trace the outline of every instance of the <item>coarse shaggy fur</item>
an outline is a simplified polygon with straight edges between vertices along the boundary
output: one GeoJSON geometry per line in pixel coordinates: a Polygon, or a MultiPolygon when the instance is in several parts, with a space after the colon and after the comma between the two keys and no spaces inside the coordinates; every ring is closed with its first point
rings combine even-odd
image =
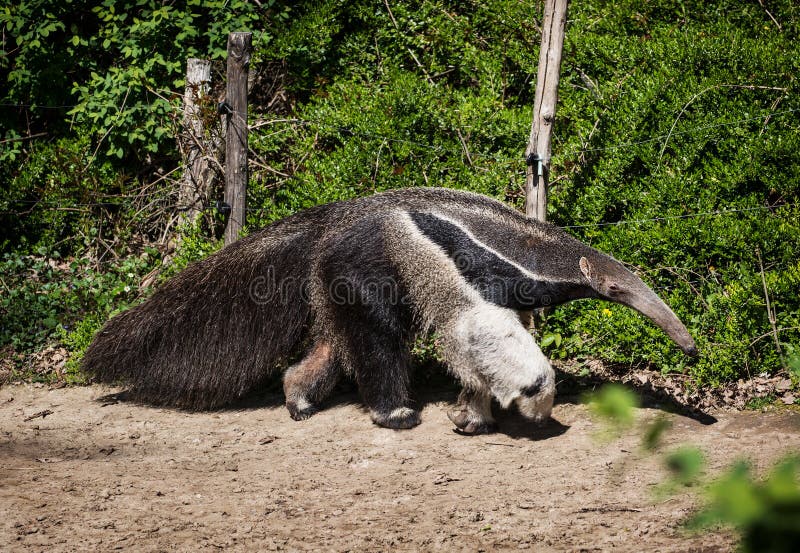
{"type": "MultiPolygon", "coordinates": [[[[82,369],[101,383],[129,383],[128,397],[133,400],[192,409],[212,409],[229,403],[260,387],[280,365],[290,359],[308,336],[314,318],[304,285],[309,282],[316,263],[324,251],[319,245],[360,218],[404,205],[410,207],[445,201],[464,203],[477,209],[486,207],[482,196],[441,189],[412,189],[325,205],[305,210],[268,226],[189,266],[164,284],[145,302],[114,317],[98,332],[82,359],[82,369]],[[255,284],[281,283],[282,289],[271,298],[253,298],[255,284]]],[[[489,206],[501,212],[512,211],[500,203],[490,201],[489,206]]]]}
{"type": "Polygon", "coordinates": [[[695,349],[690,336],[668,307],[639,279],[618,262],[580,242],[552,225],[531,220],[501,203],[481,195],[444,189],[419,188],[389,192],[305,210],[267,227],[190,266],[161,286],[149,300],[111,319],[97,335],[84,356],[83,368],[101,382],[128,382],[131,399],[203,410],[227,404],[260,387],[273,372],[306,347],[306,356],[288,370],[284,381],[289,411],[296,420],[310,416],[344,370],[353,373],[376,424],[403,429],[419,423],[419,414],[408,407],[408,362],[410,342],[415,335],[435,329],[442,337],[444,359],[465,387],[460,414],[452,418],[460,428],[478,432],[491,431],[490,397],[505,407],[515,401],[523,414],[537,420],[548,417],[555,389],[554,374],[546,358],[519,321],[519,313],[580,298],[597,297],[629,305],[647,315],[689,353],[695,349]]]}

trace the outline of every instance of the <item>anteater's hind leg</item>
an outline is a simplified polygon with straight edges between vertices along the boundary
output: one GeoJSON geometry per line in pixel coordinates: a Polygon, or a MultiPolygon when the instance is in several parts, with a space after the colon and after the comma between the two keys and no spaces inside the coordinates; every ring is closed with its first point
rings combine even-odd
{"type": "Polygon", "coordinates": [[[381,426],[397,429],[410,428],[420,423],[419,412],[409,407],[409,354],[412,331],[412,318],[395,264],[386,256],[387,248],[383,215],[363,219],[355,223],[326,247],[326,255],[321,258],[319,272],[321,287],[314,292],[317,322],[334,347],[335,355],[354,375],[364,402],[369,409],[373,422],[381,426]]]}
{"type": "Polygon", "coordinates": [[[386,288],[380,289],[363,283],[354,273],[346,285],[352,296],[346,301],[331,301],[328,306],[327,327],[333,334],[337,357],[342,359],[355,377],[362,399],[369,409],[372,421],[381,426],[397,429],[412,428],[420,423],[419,413],[409,407],[409,354],[408,324],[404,316],[404,307],[398,304],[394,281],[386,281],[386,288]]]}
{"type": "Polygon", "coordinates": [[[319,341],[312,348],[305,358],[298,363],[289,368],[284,377],[284,389],[286,400],[286,406],[293,420],[305,420],[317,412],[319,403],[327,397],[338,381],[340,376],[340,370],[335,360],[330,344],[325,341],[319,341]]]}

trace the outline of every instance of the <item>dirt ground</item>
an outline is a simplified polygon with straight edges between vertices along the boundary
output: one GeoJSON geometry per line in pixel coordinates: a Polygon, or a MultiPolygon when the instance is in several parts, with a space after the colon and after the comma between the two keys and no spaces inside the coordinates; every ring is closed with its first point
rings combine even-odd
{"type": "MultiPolygon", "coordinates": [[[[697,505],[694,493],[688,492],[656,500],[655,489],[666,477],[659,459],[641,452],[636,431],[610,442],[597,442],[599,426],[573,397],[559,398],[550,423],[537,429],[512,413],[498,416],[502,433],[468,438],[454,433],[445,413],[456,392],[444,389],[425,396],[422,425],[410,431],[393,431],[373,426],[354,395],[340,394],[321,412],[306,422],[292,422],[277,395],[218,412],[194,413],[99,400],[115,389],[96,386],[58,389],[9,384],[0,390],[0,549],[4,551],[252,551],[275,550],[350,551],[496,551],[529,549],[543,551],[729,551],[735,536],[723,531],[689,536],[680,525],[697,505]]],[[[639,410],[640,421],[666,414],[673,423],[665,448],[694,443],[707,453],[712,474],[739,457],[749,457],[761,472],[786,452],[800,450],[800,414],[789,412],[712,412],[716,422],[676,415],[653,406],[639,410]]]]}

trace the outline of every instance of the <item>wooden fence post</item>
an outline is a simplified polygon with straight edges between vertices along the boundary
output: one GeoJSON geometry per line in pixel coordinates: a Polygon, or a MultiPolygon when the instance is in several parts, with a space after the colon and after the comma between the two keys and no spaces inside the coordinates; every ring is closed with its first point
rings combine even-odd
{"type": "Polygon", "coordinates": [[[198,102],[209,93],[211,77],[211,62],[207,60],[189,58],[187,62],[186,85],[183,106],[183,117],[184,133],[182,146],[183,162],[185,167],[179,190],[179,203],[181,222],[186,223],[193,223],[201,213],[210,195],[214,172],[207,155],[213,148],[205,136],[205,131],[198,102]]]}
{"type": "Polygon", "coordinates": [[[227,83],[225,107],[227,115],[225,167],[226,171],[225,202],[230,208],[229,216],[224,236],[225,246],[237,241],[245,220],[246,210],[246,190],[248,177],[247,156],[248,149],[247,144],[247,94],[248,72],[252,46],[252,33],[235,32],[229,34],[227,46],[228,57],[227,62],[227,83]]]}
{"type": "Polygon", "coordinates": [[[562,55],[568,0],[545,0],[544,15],[542,27],[542,40],[539,61],[532,126],[526,153],[527,164],[525,193],[526,197],[526,215],[542,221],[546,220],[548,175],[550,166],[551,152],[550,148],[552,129],[555,118],[560,67],[562,55]]]}

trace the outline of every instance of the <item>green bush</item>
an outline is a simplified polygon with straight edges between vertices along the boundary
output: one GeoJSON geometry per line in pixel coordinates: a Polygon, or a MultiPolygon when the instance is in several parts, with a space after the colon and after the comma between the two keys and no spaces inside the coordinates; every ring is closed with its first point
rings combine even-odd
{"type": "MultiPolygon", "coordinates": [[[[7,129],[0,138],[14,138],[25,135],[20,127],[47,132],[66,133],[76,124],[97,142],[98,155],[115,159],[125,158],[134,163],[174,150],[175,110],[184,86],[186,60],[190,57],[202,57],[217,60],[224,58],[228,32],[253,30],[255,44],[261,46],[269,43],[272,25],[288,17],[288,7],[275,8],[275,1],[253,2],[220,0],[210,1],[188,0],[166,3],[153,0],[109,0],[103,1],[23,0],[0,9],[0,24],[4,29],[3,54],[0,58],[0,82],[5,83],[0,101],[5,105],[0,111],[0,129],[7,129]]],[[[21,155],[21,142],[9,142],[0,153],[0,159],[21,155]]]]}
{"type": "MultiPolygon", "coordinates": [[[[585,241],[631,264],[673,307],[694,334],[702,351],[698,361],[687,360],[652,324],[625,308],[598,302],[580,302],[557,309],[546,318],[544,347],[552,357],[598,357],[614,364],[648,366],[665,371],[687,370],[701,383],[717,383],[784,367],[771,335],[758,250],[782,348],[800,343],[800,301],[798,297],[798,187],[800,136],[796,131],[799,9],[790,1],[770,3],[770,12],[781,23],[779,30],[760,6],[724,1],[687,9],[680,1],[576,3],[570,9],[554,138],[550,219],[585,241]]],[[[424,185],[464,188],[488,194],[522,207],[523,155],[529,127],[539,39],[529,26],[540,5],[497,1],[465,4],[392,2],[390,11],[365,2],[300,4],[290,27],[276,36],[269,54],[289,61],[290,80],[299,91],[298,122],[269,125],[252,135],[253,149],[276,172],[255,172],[248,221],[253,228],[309,206],[391,188],[424,185]]]]}
{"type": "Polygon", "coordinates": [[[10,346],[19,353],[33,352],[58,338],[75,351],[85,349],[91,336],[110,316],[136,303],[146,290],[139,290],[141,278],[160,264],[160,257],[157,251],[151,250],[137,257],[130,257],[101,271],[88,260],[63,259],[55,252],[39,256],[29,256],[7,253],[0,258],[3,293],[0,299],[0,346],[10,346]]]}
{"type": "MultiPolygon", "coordinates": [[[[687,368],[699,381],[715,383],[784,367],[771,338],[759,257],[763,260],[764,274],[781,342],[799,343],[800,307],[797,295],[800,236],[797,228],[800,162],[795,154],[800,144],[796,130],[797,86],[794,76],[797,66],[797,8],[789,2],[771,6],[785,23],[780,33],[758,6],[738,7],[719,18],[724,2],[685,12],[677,2],[635,3],[636,10],[603,7],[599,12],[575,12],[567,42],[572,55],[565,72],[566,92],[560,98],[558,134],[567,138],[556,151],[555,174],[570,174],[569,181],[555,189],[550,209],[554,222],[574,227],[577,236],[643,270],[643,276],[669,301],[697,338],[703,355],[687,368]],[[588,91],[582,75],[588,75],[595,87],[588,91]],[[584,160],[576,166],[576,152],[583,150],[584,160]]],[[[576,305],[559,311],[550,319],[564,334],[572,330],[572,340],[567,341],[567,356],[601,355],[605,360],[627,364],[650,364],[663,370],[684,370],[688,362],[639,316],[611,306],[612,317],[602,317],[599,305],[590,311],[576,305]]]]}
{"type": "Polygon", "coordinates": [[[34,144],[29,155],[11,177],[6,188],[0,188],[0,251],[19,251],[36,254],[40,249],[48,250],[52,248],[64,255],[87,248],[96,240],[98,233],[108,237],[126,238],[123,225],[115,225],[126,208],[126,202],[120,197],[126,195],[129,181],[107,163],[90,164],[88,154],[89,142],[86,136],[72,138],[65,138],[49,143],[44,142],[34,144]]]}
{"type": "MultiPolygon", "coordinates": [[[[0,11],[7,37],[0,63],[4,103],[77,106],[66,110],[2,108],[0,121],[5,139],[47,129],[47,140],[2,142],[0,200],[4,251],[36,255],[39,248],[68,255],[99,244],[101,236],[130,234],[141,216],[130,202],[83,213],[61,212],[19,215],[21,202],[116,203],[110,198],[140,184],[142,162],[170,169],[175,166],[171,90],[181,90],[185,58],[192,55],[220,59],[226,31],[246,27],[257,32],[252,68],[281,67],[279,85],[292,114],[269,115],[261,104],[252,107],[260,119],[281,119],[250,132],[254,163],[249,191],[248,230],[311,206],[392,188],[426,185],[476,190],[522,208],[524,165],[538,59],[540,2],[367,1],[163,3],[132,1],[95,3],[21,2],[0,11]]],[[[583,240],[628,263],[671,304],[696,337],[702,353],[696,361],[687,360],[659,330],[628,309],[599,302],[580,302],[557,309],[546,317],[542,344],[551,357],[597,357],[614,364],[648,366],[664,371],[688,370],[699,383],[716,383],[783,369],[800,346],[799,263],[800,135],[797,131],[800,7],[791,0],[772,0],[768,7],[731,0],[688,6],[679,0],[594,0],[570,5],[553,148],[550,219],[583,240]],[[776,349],[765,297],[765,283],[783,356],[776,349]]],[[[194,228],[174,268],[219,246],[194,228]]],[[[169,195],[162,193],[161,210],[169,210],[169,195]]],[[[122,259],[131,254],[120,240],[122,259]]]]}

